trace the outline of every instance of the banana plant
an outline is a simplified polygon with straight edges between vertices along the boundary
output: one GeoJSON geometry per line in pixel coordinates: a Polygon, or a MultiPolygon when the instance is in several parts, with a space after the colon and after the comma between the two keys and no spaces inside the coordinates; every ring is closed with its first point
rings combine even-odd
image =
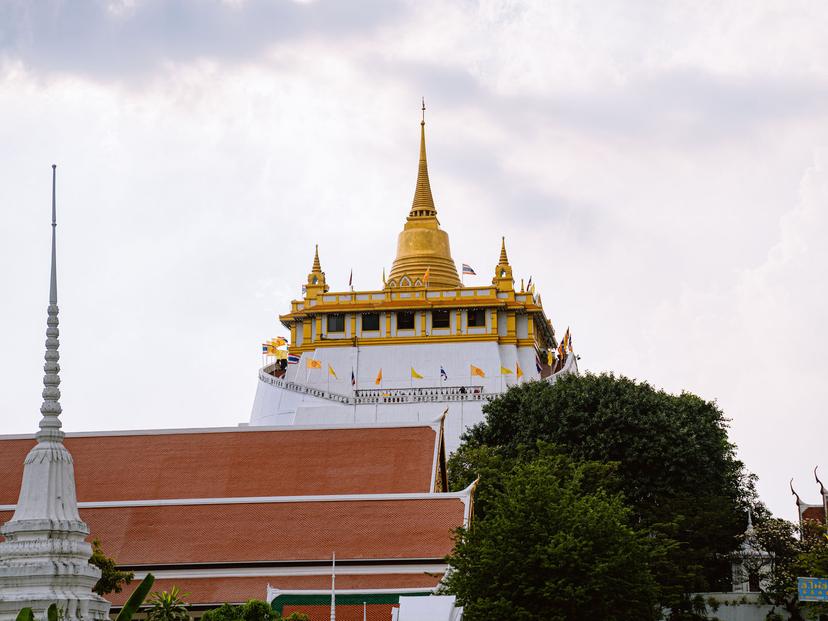
{"type": "Polygon", "coordinates": [[[154,582],[154,577],[151,573],[147,575],[135,590],[124,605],[117,617],[115,621],[131,621],[132,617],[138,610],[146,598],[154,582]]]}
{"type": "MultiPolygon", "coordinates": [[[[31,607],[21,609],[16,618],[16,621],[35,621],[34,613],[31,607]]],[[[58,621],[59,617],[59,613],[56,604],[51,604],[47,610],[47,621],[58,621]]]]}

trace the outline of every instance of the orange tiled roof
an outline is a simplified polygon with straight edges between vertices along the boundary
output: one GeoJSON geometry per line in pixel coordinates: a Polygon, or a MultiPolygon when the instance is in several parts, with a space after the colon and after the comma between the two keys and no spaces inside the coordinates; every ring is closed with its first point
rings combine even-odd
{"type": "MultiPolygon", "coordinates": [[[[307,614],[309,621],[330,621],[330,606],[318,605],[288,605],[283,608],[282,615],[287,616],[295,612],[307,614]]],[[[398,605],[386,604],[367,604],[366,621],[390,621],[392,617],[392,608],[398,608],[398,605]]],[[[363,607],[359,605],[336,605],[336,621],[363,621],[363,607]]]]}
{"type": "MultiPolygon", "coordinates": [[[[115,558],[120,566],[157,566],[199,563],[246,563],[328,559],[334,549],[340,559],[427,559],[444,558],[452,549],[452,530],[464,523],[464,501],[453,495],[405,500],[359,500],[316,502],[294,502],[81,508],[80,515],[90,528],[90,537],[99,539],[107,555],[115,558]]],[[[0,524],[11,518],[11,511],[0,512],[0,524]]]]}
{"type": "MultiPolygon", "coordinates": [[[[227,603],[244,603],[252,599],[265,599],[267,585],[283,590],[329,590],[331,581],[330,576],[324,575],[280,576],[228,576],[197,578],[159,578],[154,582],[153,591],[169,591],[173,585],[190,595],[185,600],[194,605],[207,605],[227,603]]],[[[405,589],[416,588],[425,591],[435,588],[442,577],[425,574],[367,574],[353,575],[341,574],[336,577],[337,590],[405,589]]],[[[116,606],[121,606],[140,582],[137,578],[119,594],[110,594],[106,597],[116,606]]]]}
{"type": "Polygon", "coordinates": [[[816,506],[810,506],[812,507],[805,508],[802,512],[802,520],[812,520],[820,522],[826,522],[826,517],[824,507],[816,506]]]}
{"type": "MultiPolygon", "coordinates": [[[[67,436],[65,443],[74,458],[77,495],[80,502],[185,498],[241,497],[428,492],[434,479],[434,457],[437,432],[428,425],[420,426],[315,429],[197,430],[190,432],[128,432],[110,435],[104,434],[67,436]]],[[[17,503],[24,458],[34,443],[34,439],[0,438],[0,505],[17,503]]]]}

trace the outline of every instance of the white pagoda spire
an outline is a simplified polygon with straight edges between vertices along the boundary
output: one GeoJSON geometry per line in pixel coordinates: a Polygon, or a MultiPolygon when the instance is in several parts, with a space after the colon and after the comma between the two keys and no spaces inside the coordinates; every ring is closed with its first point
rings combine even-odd
{"type": "Polygon", "coordinates": [[[100,570],[89,564],[92,548],[85,540],[90,531],[79,516],[75,489],[73,459],[63,443],[60,418],[59,343],[56,264],[56,211],[55,188],[56,166],[52,166],[52,234],[50,286],[46,339],[43,399],[37,442],[25,459],[21,490],[15,512],[10,521],[0,527],[0,532],[6,539],[0,543],[0,621],[13,620],[23,606],[32,608],[37,618],[44,618],[49,605],[54,603],[61,610],[63,621],[88,621],[108,619],[110,603],[91,591],[100,576],[100,570]]]}

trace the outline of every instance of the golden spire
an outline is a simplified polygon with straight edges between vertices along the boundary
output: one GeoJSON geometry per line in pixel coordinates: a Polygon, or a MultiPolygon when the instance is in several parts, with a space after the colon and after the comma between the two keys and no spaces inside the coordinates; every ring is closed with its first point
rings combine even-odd
{"type": "Polygon", "coordinates": [[[447,233],[440,229],[429,181],[426,157],[424,121],[425,104],[423,99],[422,110],[420,150],[417,182],[412,207],[403,229],[398,238],[397,254],[388,277],[386,287],[423,286],[428,279],[428,286],[432,288],[452,288],[461,286],[455,263],[451,257],[449,241],[447,233]]]}
{"type": "Polygon", "coordinates": [[[422,107],[421,134],[418,173],[416,187],[411,210],[410,217],[421,217],[436,216],[436,210],[430,186],[428,173],[425,140],[425,119],[424,121],[425,107],[424,99],[423,97],[422,107]]]}
{"type": "Polygon", "coordinates": [[[511,267],[509,264],[505,244],[505,237],[502,237],[499,261],[495,269],[495,275],[492,281],[493,285],[497,286],[499,292],[512,292],[514,288],[514,281],[511,267]]]}
{"type": "Polygon", "coordinates": [[[312,267],[312,272],[317,273],[321,272],[321,266],[318,253],[318,243],[315,247],[315,254],[312,267]]]}
{"type": "Polygon", "coordinates": [[[321,265],[318,252],[318,245],[316,245],[312,269],[307,278],[306,295],[309,298],[314,298],[320,293],[328,291],[328,287],[325,278],[325,274],[321,269],[321,265]]]}

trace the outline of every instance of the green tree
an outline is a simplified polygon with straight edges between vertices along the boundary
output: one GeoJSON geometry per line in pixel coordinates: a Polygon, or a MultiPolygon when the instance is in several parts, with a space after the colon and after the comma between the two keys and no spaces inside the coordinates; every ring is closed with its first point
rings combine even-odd
{"type": "Polygon", "coordinates": [[[234,606],[226,603],[219,607],[205,612],[201,621],[309,621],[308,616],[300,613],[294,613],[287,617],[283,617],[274,611],[270,605],[263,601],[259,600],[251,600],[241,606],[234,606]]]}
{"type": "Polygon", "coordinates": [[[493,619],[563,621],[597,618],[610,621],[657,619],[657,587],[647,567],[653,556],[661,551],[655,542],[638,534],[629,524],[631,513],[618,494],[607,490],[602,483],[613,479],[612,467],[591,462],[582,464],[555,452],[552,447],[543,446],[535,459],[510,461],[490,448],[478,448],[474,461],[485,471],[476,494],[476,516],[471,528],[458,530],[445,589],[457,595],[469,621],[493,619]]]}
{"type": "Polygon", "coordinates": [[[743,527],[746,507],[757,504],[753,478],[735,456],[735,446],[728,441],[726,420],[715,404],[688,393],[671,395],[645,384],[609,374],[566,375],[554,384],[533,381],[515,387],[483,408],[487,418],[464,436],[464,442],[449,464],[453,490],[468,484],[475,474],[468,469],[471,452],[483,446],[497,448],[504,459],[514,459],[522,452],[535,451],[538,440],[554,444],[575,459],[617,464],[619,488],[631,510],[634,527],[665,542],[672,542],[668,556],[653,561],[651,567],[661,587],[661,603],[673,610],[671,620],[699,618],[704,612],[704,603],[689,596],[693,592],[729,589],[729,556],[743,527]]]}
{"type": "Polygon", "coordinates": [[[759,587],[762,600],[772,606],[781,608],[789,614],[791,621],[803,621],[807,618],[816,618],[821,614],[828,614],[828,604],[801,602],[798,598],[797,577],[828,577],[828,531],[826,525],[806,520],[801,532],[796,524],[782,519],[770,518],[758,522],[750,538],[752,545],[768,553],[762,556],[748,553],[736,554],[746,572],[760,577],[759,587]]]}
{"type": "Polygon", "coordinates": [[[190,617],[187,609],[188,605],[184,598],[189,594],[182,593],[178,587],[173,586],[169,592],[165,591],[157,592],[153,593],[148,602],[150,607],[147,616],[148,621],[189,621],[190,617]]]}
{"type": "Polygon", "coordinates": [[[101,570],[101,577],[93,588],[93,591],[99,595],[103,596],[110,593],[120,593],[125,585],[130,584],[134,578],[134,572],[118,570],[115,561],[104,553],[99,540],[95,539],[92,542],[93,553],[89,562],[101,570]]]}

